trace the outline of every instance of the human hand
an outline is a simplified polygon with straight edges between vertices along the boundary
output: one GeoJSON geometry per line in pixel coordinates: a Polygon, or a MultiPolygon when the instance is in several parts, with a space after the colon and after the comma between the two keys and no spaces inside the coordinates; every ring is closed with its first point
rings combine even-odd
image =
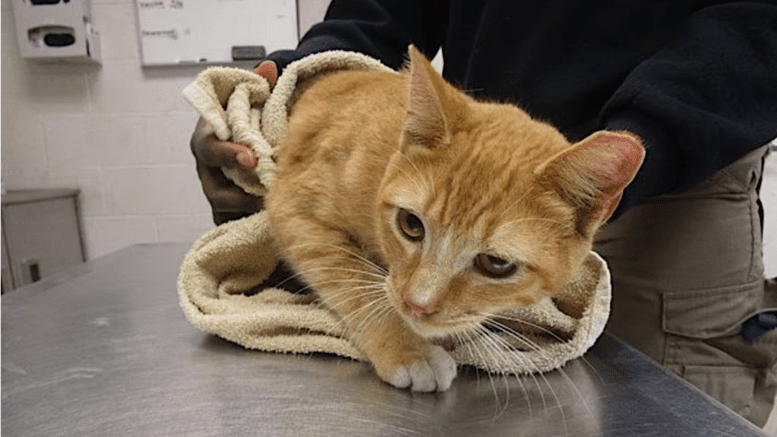
{"type": "MultiPolygon", "coordinates": [[[[247,216],[263,209],[263,199],[245,192],[225,176],[221,169],[223,167],[252,169],[257,163],[257,158],[253,151],[245,145],[237,143],[219,141],[215,135],[211,126],[204,119],[200,118],[191,138],[190,146],[196,161],[197,172],[205,195],[211,205],[214,221],[217,224],[247,216]]],[[[278,75],[276,63],[270,61],[266,61],[255,67],[254,72],[268,80],[271,87],[275,84],[278,75]]]]}

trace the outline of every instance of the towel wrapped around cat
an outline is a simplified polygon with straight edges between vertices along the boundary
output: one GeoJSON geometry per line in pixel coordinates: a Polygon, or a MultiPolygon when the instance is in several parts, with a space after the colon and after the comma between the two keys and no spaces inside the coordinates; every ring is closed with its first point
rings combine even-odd
{"type": "MultiPolygon", "coordinates": [[[[182,264],[178,282],[180,304],[188,320],[197,328],[248,348],[271,352],[296,353],[330,353],[358,360],[370,361],[348,336],[341,319],[312,293],[294,293],[278,288],[263,288],[263,284],[279,263],[282,250],[264,211],[240,220],[221,225],[204,235],[193,245],[182,264]]],[[[485,340],[482,336],[458,336],[431,340],[447,351],[457,364],[474,366],[490,372],[521,374],[551,371],[584,354],[602,333],[610,311],[610,277],[605,261],[591,251],[556,296],[543,298],[529,306],[520,306],[497,315],[492,333],[504,341],[485,340]]],[[[184,92],[186,98],[213,127],[218,139],[246,143],[256,152],[259,162],[254,171],[227,174],[247,192],[265,196],[275,179],[276,147],[287,126],[289,101],[299,80],[335,70],[394,71],[375,60],[361,54],[333,51],[310,56],[288,65],[272,90],[264,79],[250,72],[233,68],[214,67],[203,72],[184,92]]]]}

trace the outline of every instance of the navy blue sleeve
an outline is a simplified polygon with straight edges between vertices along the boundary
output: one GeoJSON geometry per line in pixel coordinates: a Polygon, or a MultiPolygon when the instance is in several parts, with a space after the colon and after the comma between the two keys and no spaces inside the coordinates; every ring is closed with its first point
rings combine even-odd
{"type": "Polygon", "coordinates": [[[313,26],[301,40],[296,50],[284,50],[271,53],[267,58],[274,61],[281,69],[290,63],[311,54],[332,50],[345,50],[359,52],[378,59],[391,68],[398,69],[404,62],[408,47],[411,42],[429,57],[434,57],[442,43],[442,33],[446,27],[445,22],[447,15],[447,1],[387,0],[333,0],[328,9],[324,21],[313,26]]]}
{"type": "Polygon", "coordinates": [[[770,3],[732,2],[702,9],[691,15],[685,28],[667,45],[632,71],[601,112],[600,125],[612,130],[627,130],[642,136],[647,150],[645,163],[632,184],[626,190],[617,214],[644,198],[661,194],[681,192],[692,188],[721,168],[777,137],[777,4],[770,3]]]}
{"type": "MultiPolygon", "coordinates": [[[[645,163],[634,181],[626,190],[616,215],[646,197],[683,191],[695,187],[714,172],[777,137],[777,1],[751,2],[738,1],[722,3],[697,10],[689,16],[685,25],[668,44],[632,69],[600,112],[598,126],[611,130],[628,130],[640,136],[648,148],[645,163]]],[[[379,59],[391,68],[398,68],[403,62],[408,44],[412,42],[428,56],[433,56],[440,46],[449,27],[462,31],[461,27],[447,26],[451,0],[333,0],[325,21],[313,27],[301,41],[296,50],[274,52],[269,57],[282,67],[309,54],[335,49],[357,51],[379,59]]],[[[491,64],[482,66],[497,72],[506,60],[493,59],[491,64]]],[[[494,39],[494,45],[513,44],[513,41],[494,39]]]]}

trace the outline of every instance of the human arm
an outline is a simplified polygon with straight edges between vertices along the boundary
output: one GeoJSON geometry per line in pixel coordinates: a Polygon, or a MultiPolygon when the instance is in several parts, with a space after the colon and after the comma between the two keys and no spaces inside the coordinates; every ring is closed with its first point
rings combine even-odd
{"type": "MultiPolygon", "coordinates": [[[[218,224],[244,217],[263,209],[263,199],[245,192],[226,177],[222,171],[222,167],[243,167],[247,169],[253,168],[257,163],[257,158],[253,151],[245,145],[237,143],[219,141],[216,137],[212,128],[204,119],[200,118],[190,140],[190,146],[196,161],[197,172],[205,195],[211,205],[214,222],[218,224]]],[[[277,68],[273,62],[263,62],[254,69],[255,73],[266,78],[272,87],[277,79],[277,68]]]]}
{"type": "MultiPolygon", "coordinates": [[[[771,2],[730,2],[704,7],[688,5],[687,20],[671,41],[636,65],[627,75],[601,110],[598,124],[602,129],[632,132],[642,139],[647,149],[645,164],[635,180],[626,190],[617,215],[644,198],[687,190],[699,184],[713,173],[777,136],[777,3],[771,2]]],[[[361,51],[396,69],[410,40],[428,56],[433,56],[452,28],[460,33],[466,17],[449,16],[450,2],[407,2],[334,0],[328,12],[327,20],[311,29],[295,52],[277,52],[271,55],[281,63],[315,52],[334,48],[361,51]]],[[[467,71],[459,73],[459,80],[473,71],[494,69],[494,63],[471,62],[476,58],[462,54],[467,60],[467,71]]],[[[672,5],[673,13],[682,18],[683,5],[672,5]]],[[[497,39],[490,43],[500,48],[509,42],[497,39]]],[[[477,47],[464,44],[458,51],[474,51],[477,47]]],[[[472,89],[488,85],[466,83],[472,89]]],[[[576,77],[584,77],[587,72],[575,71],[576,77]]],[[[609,55],[616,56],[619,52],[610,50],[609,55]]],[[[656,12],[657,26],[662,24],[656,12]]]]}
{"type": "Polygon", "coordinates": [[[601,112],[600,122],[608,130],[628,130],[642,138],[647,150],[645,163],[632,184],[626,189],[616,216],[644,198],[657,195],[684,191],[694,187],[718,170],[777,136],[777,6],[774,2],[762,3],[733,2],[704,8],[692,14],[684,27],[669,44],[641,63],[631,72],[601,112]]]}
{"type": "Polygon", "coordinates": [[[433,57],[442,44],[448,12],[448,0],[419,1],[411,0],[333,0],[328,8],[324,21],[313,26],[302,39],[295,50],[283,50],[270,53],[267,58],[275,62],[281,70],[291,62],[311,54],[331,50],[343,50],[359,52],[380,60],[389,67],[397,69],[404,63],[408,46],[411,42],[428,57],[433,57]]]}

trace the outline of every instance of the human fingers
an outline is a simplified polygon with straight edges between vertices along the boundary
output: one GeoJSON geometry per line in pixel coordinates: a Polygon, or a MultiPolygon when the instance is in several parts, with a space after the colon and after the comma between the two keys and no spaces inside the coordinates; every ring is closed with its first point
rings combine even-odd
{"type": "Polygon", "coordinates": [[[249,194],[244,191],[225,176],[220,168],[202,165],[198,165],[197,170],[203,191],[212,209],[214,220],[217,224],[249,215],[262,210],[263,208],[263,198],[249,194]]]}
{"type": "Polygon", "coordinates": [[[278,75],[278,71],[277,66],[274,61],[264,61],[257,65],[254,69],[254,73],[264,78],[268,81],[271,88],[275,85],[278,75]]]}
{"type": "Polygon", "coordinates": [[[246,167],[251,167],[255,166],[257,162],[257,158],[253,151],[247,146],[242,144],[236,143],[219,141],[208,124],[204,119],[200,118],[190,141],[190,147],[197,163],[203,165],[211,167],[234,167],[238,165],[246,167]]]}

